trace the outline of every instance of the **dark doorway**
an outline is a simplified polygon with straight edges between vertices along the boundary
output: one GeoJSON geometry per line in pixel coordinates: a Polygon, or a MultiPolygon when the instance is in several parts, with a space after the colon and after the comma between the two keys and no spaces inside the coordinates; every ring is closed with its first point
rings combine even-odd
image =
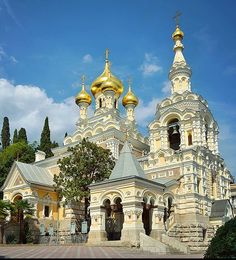
{"type": "Polygon", "coordinates": [[[150,202],[150,204],[146,202],[148,201],[147,200],[145,197],[143,200],[143,208],[142,219],[143,225],[145,232],[145,234],[149,236],[151,232],[152,228],[151,229],[152,225],[152,219],[151,221],[152,215],[153,206],[152,204],[154,204],[150,202]]]}
{"type": "Polygon", "coordinates": [[[110,205],[110,200],[106,200],[104,205],[106,209],[106,224],[105,228],[107,233],[107,239],[110,240],[120,240],[121,238],[121,231],[123,227],[124,218],[123,209],[120,198],[118,198],[115,200],[115,204],[110,205]]]}

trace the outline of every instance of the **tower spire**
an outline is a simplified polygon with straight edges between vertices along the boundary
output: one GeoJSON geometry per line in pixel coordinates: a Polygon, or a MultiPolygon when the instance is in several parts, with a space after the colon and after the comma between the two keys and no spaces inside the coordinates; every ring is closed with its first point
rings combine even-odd
{"type": "Polygon", "coordinates": [[[185,59],[183,53],[184,46],[182,42],[184,35],[183,31],[181,31],[179,24],[179,18],[181,14],[180,12],[176,12],[176,14],[173,18],[175,19],[176,25],[176,29],[172,35],[172,38],[175,43],[173,49],[175,53],[174,60],[171,68],[169,74],[169,78],[172,84],[172,88],[171,90],[172,94],[177,92],[178,93],[182,93],[187,90],[191,92],[191,86],[190,82],[191,74],[191,69],[187,64],[185,59]]]}

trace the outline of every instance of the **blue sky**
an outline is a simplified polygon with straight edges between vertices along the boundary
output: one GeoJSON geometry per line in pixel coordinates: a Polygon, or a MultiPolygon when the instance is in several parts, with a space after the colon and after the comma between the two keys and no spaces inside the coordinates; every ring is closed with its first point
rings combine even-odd
{"type": "Polygon", "coordinates": [[[192,79],[192,91],[202,95],[208,102],[211,110],[219,125],[220,133],[220,152],[232,174],[236,176],[236,160],[234,159],[236,138],[234,134],[235,130],[236,111],[235,101],[236,95],[236,39],[235,34],[236,14],[236,1],[202,0],[195,1],[183,0],[179,1],[163,0],[121,0],[117,1],[91,0],[33,0],[1,0],[0,8],[0,125],[4,116],[9,116],[12,135],[15,128],[25,127],[30,141],[39,140],[45,116],[49,116],[52,139],[61,143],[65,132],[72,133],[75,129],[75,122],[79,116],[79,111],[74,102],[73,98],[80,89],[80,79],[82,74],[87,75],[86,84],[89,85],[103,70],[105,49],[109,48],[113,74],[117,75],[124,83],[127,89],[127,77],[132,77],[133,90],[140,100],[137,116],[137,120],[143,133],[147,134],[146,126],[154,117],[156,103],[168,95],[168,73],[174,57],[171,35],[175,28],[175,22],[173,18],[177,10],[181,10],[180,25],[185,34],[184,43],[184,55],[193,72],[192,79]]]}

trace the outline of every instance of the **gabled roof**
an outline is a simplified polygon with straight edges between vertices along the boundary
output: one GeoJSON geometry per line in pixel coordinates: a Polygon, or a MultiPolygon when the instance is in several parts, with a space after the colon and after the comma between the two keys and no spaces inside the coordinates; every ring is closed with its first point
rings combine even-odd
{"type": "Polygon", "coordinates": [[[42,185],[51,186],[54,184],[53,179],[53,175],[49,173],[49,172],[47,169],[33,165],[20,162],[16,162],[16,165],[26,181],[33,184],[38,184],[42,185]]]}
{"type": "Polygon", "coordinates": [[[142,178],[146,179],[144,172],[136,158],[132,153],[127,141],[126,141],[123,148],[122,149],[118,160],[109,178],[109,179],[113,179],[122,178],[130,176],[138,176],[142,178]]]}
{"type": "Polygon", "coordinates": [[[221,200],[217,200],[213,201],[212,206],[210,218],[224,217],[225,215],[226,210],[228,203],[231,207],[231,205],[228,199],[225,199],[221,200]]]}
{"type": "Polygon", "coordinates": [[[47,169],[30,164],[15,161],[2,187],[1,186],[1,190],[4,190],[7,186],[12,177],[15,168],[17,168],[20,174],[26,183],[31,184],[41,185],[43,186],[52,187],[54,183],[53,180],[53,176],[47,169]]]}

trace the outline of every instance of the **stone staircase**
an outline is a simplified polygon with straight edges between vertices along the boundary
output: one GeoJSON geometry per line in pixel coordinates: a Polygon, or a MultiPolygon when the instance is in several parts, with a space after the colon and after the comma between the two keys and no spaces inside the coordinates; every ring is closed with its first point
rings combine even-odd
{"type": "Polygon", "coordinates": [[[189,247],[191,253],[200,253],[205,252],[208,246],[211,239],[213,238],[214,234],[214,229],[211,225],[206,227],[201,224],[197,223],[195,224],[176,224],[172,226],[172,228],[167,231],[167,235],[172,238],[174,238],[178,240],[189,247]]]}

